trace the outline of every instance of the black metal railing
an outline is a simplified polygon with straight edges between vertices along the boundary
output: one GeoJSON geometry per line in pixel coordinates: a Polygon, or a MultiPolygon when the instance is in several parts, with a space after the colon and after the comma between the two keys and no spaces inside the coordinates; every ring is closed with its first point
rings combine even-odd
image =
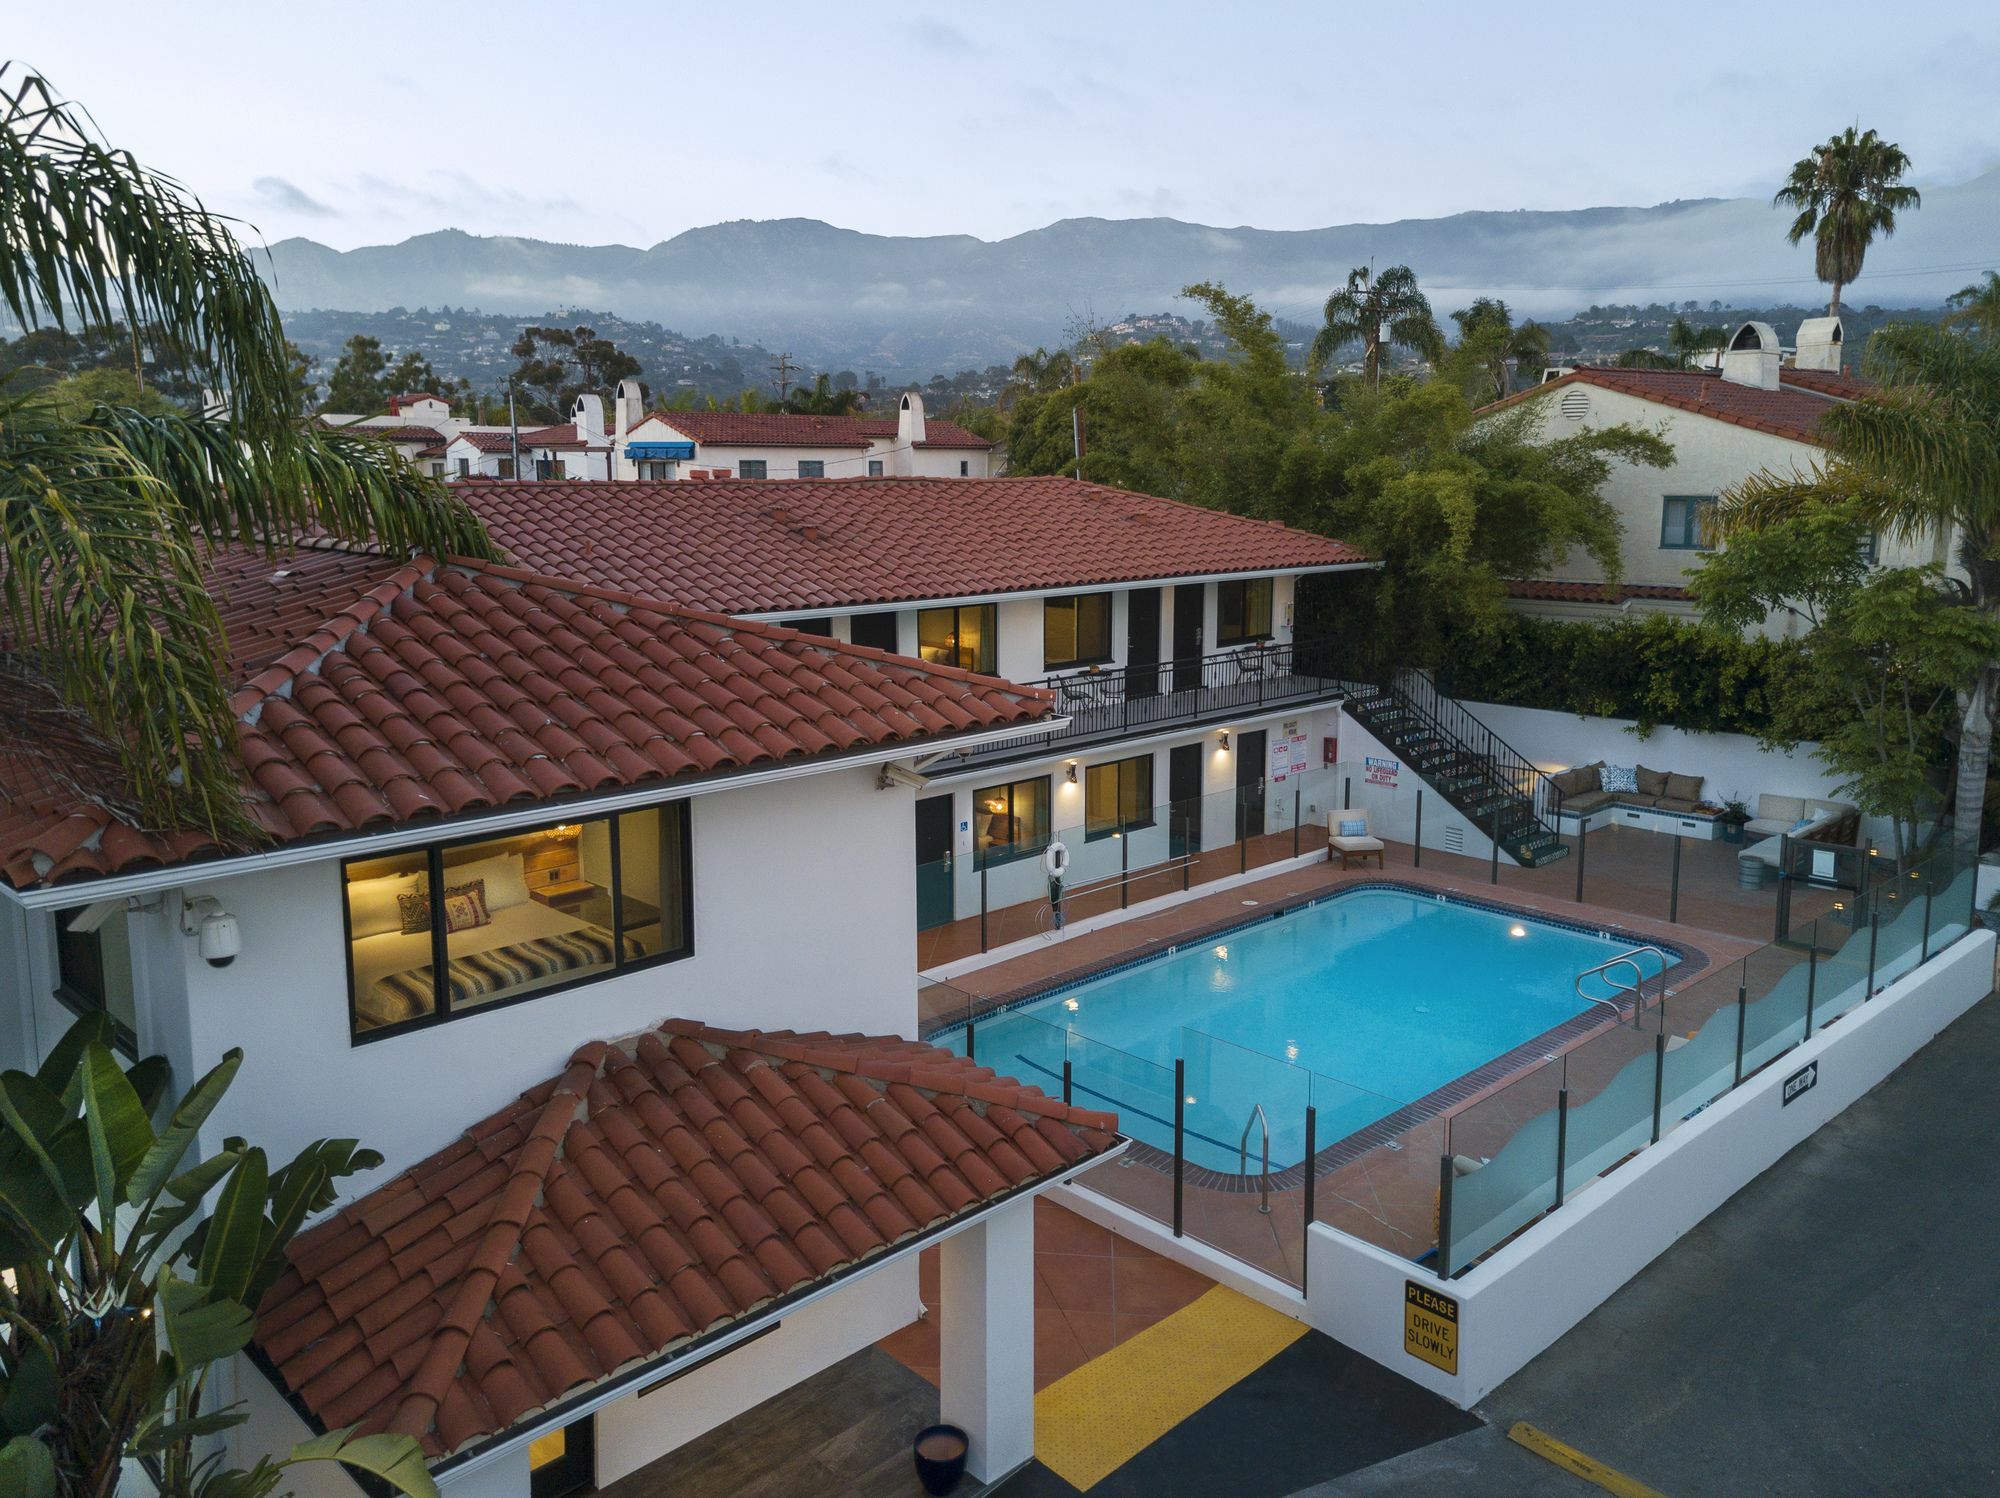
{"type": "Polygon", "coordinates": [[[1135,732],[1228,717],[1262,709],[1340,695],[1356,687],[1329,669],[1337,653],[1330,640],[1261,644],[1143,665],[1109,666],[1062,673],[1018,684],[1051,691],[1067,724],[1048,733],[1015,739],[989,750],[949,756],[937,763],[942,768],[957,762],[988,762],[1030,754],[1049,747],[1120,738],[1135,732]]]}

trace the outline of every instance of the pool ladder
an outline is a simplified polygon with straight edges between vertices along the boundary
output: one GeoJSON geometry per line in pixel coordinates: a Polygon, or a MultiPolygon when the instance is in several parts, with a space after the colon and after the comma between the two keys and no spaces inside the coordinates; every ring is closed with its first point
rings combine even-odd
{"type": "Polygon", "coordinates": [[[1575,994],[1590,1003],[1612,1008],[1615,1021],[1623,1024],[1624,1010],[1622,1003],[1612,999],[1598,997],[1584,992],[1584,981],[1591,976],[1601,976],[1618,994],[1632,996],[1632,1022],[1635,1029],[1641,1028],[1640,1017],[1643,1000],[1643,987],[1646,975],[1636,958],[1649,953],[1658,958],[1663,979],[1668,963],[1665,953],[1656,946],[1641,944],[1580,972],[1574,977],[1575,994]],[[1612,975],[1613,970],[1629,968],[1634,981],[1628,986],[1612,975]]]}
{"type": "Polygon", "coordinates": [[[1247,1145],[1252,1126],[1262,1126],[1262,1172],[1260,1178],[1260,1213],[1268,1215],[1270,1211],[1269,1194],[1270,1131],[1265,1111],[1260,1103],[1255,1105],[1239,1140],[1239,1175],[1247,1173],[1247,1145]]]}

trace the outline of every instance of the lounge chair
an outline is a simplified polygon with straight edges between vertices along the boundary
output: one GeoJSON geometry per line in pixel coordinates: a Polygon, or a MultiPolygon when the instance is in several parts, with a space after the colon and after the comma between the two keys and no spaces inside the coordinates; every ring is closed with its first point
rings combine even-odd
{"type": "Polygon", "coordinates": [[[1328,814],[1329,860],[1337,858],[1342,869],[1350,867],[1350,859],[1360,858],[1363,862],[1372,855],[1378,867],[1384,867],[1385,843],[1371,834],[1368,817],[1364,810],[1331,810],[1328,814]]]}

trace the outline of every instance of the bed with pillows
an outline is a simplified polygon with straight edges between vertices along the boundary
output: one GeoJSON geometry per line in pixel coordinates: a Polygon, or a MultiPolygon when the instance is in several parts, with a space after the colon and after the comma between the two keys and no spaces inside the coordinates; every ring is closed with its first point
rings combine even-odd
{"type": "MultiPolygon", "coordinates": [[[[448,946],[447,984],[453,1009],[547,985],[571,975],[612,964],[615,944],[611,931],[531,898],[520,853],[511,853],[446,867],[443,904],[448,946]]],[[[356,1027],[367,1030],[429,1016],[435,1005],[430,899],[425,874],[413,872],[350,882],[347,887],[356,1027]]],[[[625,944],[627,957],[642,955],[639,944],[628,935],[625,944]]]]}

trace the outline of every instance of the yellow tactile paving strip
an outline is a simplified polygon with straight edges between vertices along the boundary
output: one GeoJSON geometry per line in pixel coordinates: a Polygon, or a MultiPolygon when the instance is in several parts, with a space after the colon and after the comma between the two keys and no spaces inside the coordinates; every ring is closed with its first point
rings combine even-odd
{"type": "Polygon", "coordinates": [[[1185,1307],[1044,1388],[1035,1398],[1035,1454],[1040,1461],[1073,1487],[1086,1491],[1186,1418],[1243,1379],[1307,1332],[1302,1324],[1226,1287],[1216,1286],[1185,1307]]]}

